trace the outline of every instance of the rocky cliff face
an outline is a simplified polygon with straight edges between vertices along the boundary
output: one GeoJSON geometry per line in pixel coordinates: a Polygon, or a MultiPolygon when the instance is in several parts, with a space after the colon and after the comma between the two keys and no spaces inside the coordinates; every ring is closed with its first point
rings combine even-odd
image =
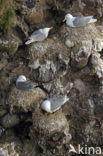
{"type": "Polygon", "coordinates": [[[0,9],[0,154],[3,156],[61,156],[77,155],[73,153],[69,153],[71,143],[77,150],[79,143],[82,147],[86,144],[89,147],[100,147],[102,150],[103,128],[103,81],[103,6],[103,0],[30,0],[17,1],[9,0],[8,2],[5,0],[5,3],[1,1],[0,9]],[[62,96],[68,92],[70,89],[70,99],[62,108],[53,114],[49,114],[41,110],[40,105],[46,98],[51,97],[62,96]],[[89,24],[84,27],[75,28],[71,28],[62,22],[66,13],[70,13],[73,15],[92,15],[99,21],[94,24],[89,24]],[[53,26],[54,28],[49,34],[48,38],[45,41],[33,43],[29,45],[25,45],[25,42],[30,34],[36,29],[53,26]],[[15,88],[15,79],[21,74],[26,76],[33,82],[40,85],[35,90],[29,91],[21,91],[15,88]],[[8,10],[12,12],[13,16],[7,16],[8,10]],[[74,84],[71,90],[71,84],[74,84]],[[4,6],[8,5],[8,7],[4,6]]]}

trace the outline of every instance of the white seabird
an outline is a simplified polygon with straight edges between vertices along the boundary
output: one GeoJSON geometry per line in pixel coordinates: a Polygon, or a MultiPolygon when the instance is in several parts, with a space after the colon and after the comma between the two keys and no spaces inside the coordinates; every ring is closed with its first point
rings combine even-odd
{"type": "Polygon", "coordinates": [[[17,78],[16,83],[16,88],[22,90],[28,90],[35,89],[37,86],[32,83],[28,81],[27,80],[25,76],[23,75],[21,75],[17,78]]]}
{"type": "Polygon", "coordinates": [[[50,98],[44,101],[41,105],[42,110],[46,111],[47,112],[52,113],[56,111],[61,108],[61,106],[65,104],[69,99],[70,98],[66,95],[63,97],[50,98]]]}
{"type": "Polygon", "coordinates": [[[49,28],[45,28],[34,31],[28,39],[30,39],[24,43],[27,45],[30,44],[30,43],[40,41],[38,42],[45,40],[48,36],[49,31],[54,28],[53,27],[49,28]]]}
{"type": "Polygon", "coordinates": [[[98,20],[96,19],[94,19],[93,16],[80,16],[74,17],[70,14],[68,14],[64,17],[66,18],[62,21],[66,21],[66,24],[71,27],[80,27],[84,26],[89,23],[94,23],[98,20]]]}

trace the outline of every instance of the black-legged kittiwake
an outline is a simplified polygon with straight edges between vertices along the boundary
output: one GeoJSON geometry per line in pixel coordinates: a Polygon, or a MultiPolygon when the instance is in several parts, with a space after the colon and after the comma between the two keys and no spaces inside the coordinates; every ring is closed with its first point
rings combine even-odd
{"type": "Polygon", "coordinates": [[[93,16],[80,16],[74,17],[70,14],[68,14],[64,17],[66,18],[62,21],[66,21],[66,24],[71,27],[80,27],[84,26],[89,23],[94,23],[98,20],[96,19],[94,19],[93,16]]]}
{"type": "Polygon", "coordinates": [[[30,44],[30,43],[38,41],[42,41],[46,39],[48,36],[49,31],[54,28],[52,27],[50,28],[45,28],[34,31],[28,39],[29,40],[25,42],[26,45],[30,44]]]}
{"type": "Polygon", "coordinates": [[[51,113],[55,112],[56,111],[61,108],[62,105],[66,103],[69,99],[69,98],[66,94],[64,97],[60,97],[50,98],[46,100],[41,104],[41,108],[45,111],[51,113]]]}
{"type": "Polygon", "coordinates": [[[16,88],[22,90],[29,90],[34,89],[38,86],[36,85],[35,85],[32,83],[28,81],[27,80],[25,76],[23,75],[21,75],[17,78],[16,83],[16,88]]]}

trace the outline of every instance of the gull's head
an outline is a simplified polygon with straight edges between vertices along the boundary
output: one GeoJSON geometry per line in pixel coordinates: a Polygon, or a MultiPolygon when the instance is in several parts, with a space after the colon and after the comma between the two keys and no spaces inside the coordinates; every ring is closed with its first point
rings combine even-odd
{"type": "Polygon", "coordinates": [[[49,100],[45,100],[41,105],[41,108],[45,111],[50,112],[51,110],[51,104],[49,100]]]}
{"type": "Polygon", "coordinates": [[[74,17],[70,14],[66,14],[65,18],[66,20],[71,19],[74,17]]]}
{"type": "Polygon", "coordinates": [[[47,34],[48,34],[51,29],[53,29],[53,27],[49,27],[51,28],[44,28],[44,33],[47,34]]]}
{"type": "Polygon", "coordinates": [[[68,13],[69,14],[66,14],[64,19],[63,22],[64,22],[73,18],[73,16],[72,15],[68,13]]]}
{"type": "Polygon", "coordinates": [[[26,77],[24,75],[20,75],[17,79],[16,83],[17,82],[25,82],[26,81],[26,77]]]}

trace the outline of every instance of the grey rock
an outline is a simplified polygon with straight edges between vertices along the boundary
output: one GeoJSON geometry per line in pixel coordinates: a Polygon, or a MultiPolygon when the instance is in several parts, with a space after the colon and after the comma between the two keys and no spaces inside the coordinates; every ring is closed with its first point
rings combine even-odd
{"type": "Polygon", "coordinates": [[[18,116],[16,114],[14,115],[6,114],[3,118],[2,116],[1,123],[4,128],[10,128],[16,126],[18,123],[19,125],[20,120],[18,116]]]}
{"type": "Polygon", "coordinates": [[[40,65],[39,60],[39,59],[35,60],[36,61],[31,60],[29,61],[29,65],[28,65],[30,68],[35,70],[35,69],[39,68],[40,65]]]}
{"type": "Polygon", "coordinates": [[[39,75],[38,80],[44,82],[48,82],[52,80],[55,76],[56,72],[56,68],[55,64],[51,61],[49,61],[47,60],[45,64],[40,66],[39,71],[39,75]]]}
{"type": "Polygon", "coordinates": [[[88,60],[90,56],[93,52],[94,50],[97,51],[101,51],[103,47],[103,35],[101,34],[101,30],[100,28],[95,26],[96,25],[88,25],[87,27],[81,28],[76,28],[76,29],[68,27],[62,27],[61,31],[60,29],[60,34],[64,37],[62,38],[69,39],[70,43],[73,43],[74,45],[71,50],[71,66],[76,69],[80,69],[86,66],[88,62],[88,60]]]}
{"type": "Polygon", "coordinates": [[[20,141],[15,137],[16,138],[12,137],[12,140],[9,136],[9,139],[7,136],[6,138],[2,138],[0,141],[0,156],[19,156],[19,153],[21,156],[21,147],[22,145],[20,141]],[[17,150],[19,147],[19,151],[17,150]]]}
{"type": "Polygon", "coordinates": [[[5,131],[5,130],[1,125],[0,127],[0,138],[2,136],[5,131]]]}
{"type": "Polygon", "coordinates": [[[7,112],[7,110],[5,109],[1,110],[0,111],[0,117],[4,116],[7,112]]]}
{"type": "Polygon", "coordinates": [[[38,68],[32,73],[34,80],[37,80],[41,82],[45,82],[47,83],[54,79],[57,75],[60,70],[62,76],[62,74],[68,65],[70,59],[69,58],[70,53],[68,52],[68,48],[60,41],[58,37],[50,39],[49,38],[45,41],[40,43],[41,42],[33,44],[32,44],[27,48],[28,54],[29,52],[28,59],[33,60],[31,61],[37,64],[33,64],[33,66],[29,64],[29,67],[32,66],[32,70],[34,68],[38,68]],[[39,64],[35,62],[38,60],[39,60],[39,64]],[[34,66],[37,65],[37,67],[34,66]],[[65,50],[65,54],[64,52],[65,50]]]}
{"type": "Polygon", "coordinates": [[[41,155],[39,152],[38,147],[35,141],[36,140],[30,139],[32,140],[25,140],[24,144],[23,149],[22,155],[25,156],[25,155],[30,156],[37,156],[41,155]]]}
{"type": "Polygon", "coordinates": [[[8,60],[6,58],[2,58],[0,62],[0,70],[1,70],[8,64],[8,60]]]}
{"type": "Polygon", "coordinates": [[[9,52],[10,55],[14,54],[17,50],[20,45],[22,45],[22,41],[21,40],[16,33],[17,32],[13,30],[9,30],[7,35],[2,36],[0,39],[0,50],[4,52],[4,51],[9,52]]]}
{"type": "Polygon", "coordinates": [[[95,53],[92,54],[91,61],[92,65],[94,69],[94,73],[96,73],[98,77],[99,78],[103,78],[103,60],[100,56],[100,54],[95,52],[95,53]]]}
{"type": "Polygon", "coordinates": [[[88,59],[91,53],[90,51],[86,52],[84,48],[82,48],[78,51],[80,52],[78,52],[75,54],[76,53],[71,53],[71,57],[72,59],[71,63],[71,67],[80,69],[86,66],[88,62],[88,59]]]}
{"type": "Polygon", "coordinates": [[[41,1],[41,0],[40,1],[38,0],[38,1],[34,7],[30,9],[26,16],[26,20],[27,20],[29,24],[37,24],[42,23],[45,19],[47,15],[46,14],[47,9],[49,8],[46,2],[46,0],[41,1]]]}
{"type": "Polygon", "coordinates": [[[78,89],[80,94],[82,95],[83,93],[84,95],[87,89],[86,86],[83,82],[82,80],[78,79],[77,78],[74,82],[74,88],[78,89]]]}
{"type": "Polygon", "coordinates": [[[102,51],[103,47],[103,40],[100,38],[95,38],[94,42],[94,46],[93,50],[98,52],[102,51]]]}

